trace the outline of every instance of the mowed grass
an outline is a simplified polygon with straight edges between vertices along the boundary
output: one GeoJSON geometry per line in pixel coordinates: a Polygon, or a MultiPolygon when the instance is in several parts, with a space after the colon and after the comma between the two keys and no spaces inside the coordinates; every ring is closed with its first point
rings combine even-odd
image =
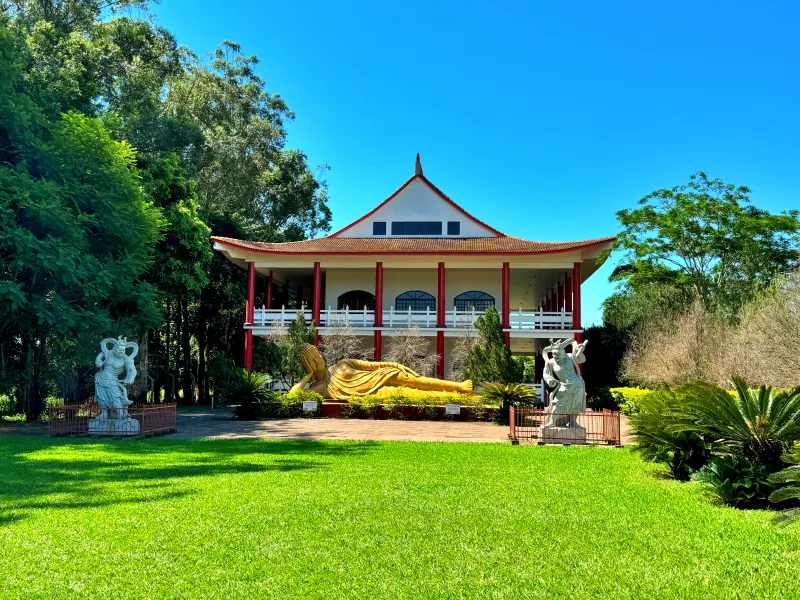
{"type": "Polygon", "coordinates": [[[769,512],[743,512],[712,504],[694,484],[678,484],[625,448],[512,447],[508,445],[230,440],[166,440],[119,441],[67,440],[6,435],[0,438],[0,591],[3,598],[595,598],[800,598],[800,527],[775,528],[769,512]]]}

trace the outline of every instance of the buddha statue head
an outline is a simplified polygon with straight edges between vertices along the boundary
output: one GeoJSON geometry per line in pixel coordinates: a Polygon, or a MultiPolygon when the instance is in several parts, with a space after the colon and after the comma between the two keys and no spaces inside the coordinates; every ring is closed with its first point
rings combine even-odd
{"type": "Polygon", "coordinates": [[[311,373],[316,381],[324,381],[326,374],[326,364],[324,359],[319,351],[315,346],[308,344],[304,344],[301,348],[299,358],[301,364],[307,373],[311,373]]]}

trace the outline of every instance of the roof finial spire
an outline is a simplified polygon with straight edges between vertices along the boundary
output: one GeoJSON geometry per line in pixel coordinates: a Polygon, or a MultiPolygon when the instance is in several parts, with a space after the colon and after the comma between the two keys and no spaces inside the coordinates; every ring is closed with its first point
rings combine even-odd
{"type": "Polygon", "coordinates": [[[419,176],[423,175],[422,166],[421,168],[420,154],[418,153],[416,154],[415,175],[419,176]]]}

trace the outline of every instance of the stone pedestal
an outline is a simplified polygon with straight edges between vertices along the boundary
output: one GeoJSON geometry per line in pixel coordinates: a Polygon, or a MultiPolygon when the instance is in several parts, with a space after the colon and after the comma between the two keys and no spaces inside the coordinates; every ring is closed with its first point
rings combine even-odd
{"type": "Polygon", "coordinates": [[[573,426],[542,426],[540,432],[540,441],[545,443],[556,444],[586,445],[586,429],[578,425],[573,426]]]}
{"type": "Polygon", "coordinates": [[[94,418],[89,421],[88,430],[90,434],[113,435],[138,435],[140,431],[140,424],[138,420],[126,416],[122,418],[94,418]]]}

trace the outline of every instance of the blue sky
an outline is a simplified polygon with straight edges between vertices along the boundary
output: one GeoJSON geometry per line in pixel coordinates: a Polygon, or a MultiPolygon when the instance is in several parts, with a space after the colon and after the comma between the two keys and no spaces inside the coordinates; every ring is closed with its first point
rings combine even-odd
{"type": "MultiPolygon", "coordinates": [[[[271,93],[281,94],[297,117],[289,126],[289,146],[306,151],[311,165],[330,164],[328,179],[334,231],[374,207],[413,174],[414,156],[420,151],[425,175],[464,208],[507,234],[538,240],[582,239],[614,234],[618,229],[614,213],[656,189],[682,184],[699,169],[732,183],[752,187],[754,204],[775,211],[800,207],[797,192],[800,182],[800,76],[800,2],[494,2],[304,2],[164,0],[153,9],[157,22],[173,32],[180,43],[204,56],[226,38],[240,43],[244,52],[260,57],[259,73],[271,93]]],[[[584,325],[601,322],[600,304],[614,288],[607,280],[613,258],[584,285],[584,325]]]]}

